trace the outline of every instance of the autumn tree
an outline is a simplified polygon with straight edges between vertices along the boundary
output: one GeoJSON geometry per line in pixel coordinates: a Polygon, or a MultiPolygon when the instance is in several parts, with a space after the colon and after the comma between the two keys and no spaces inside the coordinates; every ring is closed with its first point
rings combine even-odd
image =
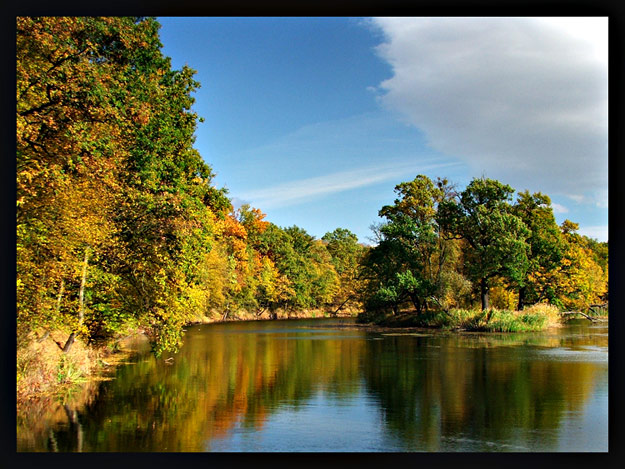
{"type": "Polygon", "coordinates": [[[198,289],[199,273],[193,269],[211,248],[215,217],[221,217],[230,205],[223,190],[212,188],[212,171],[193,147],[197,115],[191,111],[193,90],[198,86],[192,69],[172,70],[170,60],[162,55],[157,21],[151,18],[82,18],[17,18],[17,168],[18,328],[63,327],[71,331],[70,340],[80,331],[86,339],[113,331],[128,321],[145,325],[160,348],[174,348],[179,343],[181,324],[187,319],[190,294],[198,289]]]}
{"type": "Polygon", "coordinates": [[[38,326],[46,328],[68,328],[72,333],[62,349],[69,350],[76,334],[81,331],[86,313],[86,286],[91,264],[100,263],[93,268],[107,270],[101,255],[113,242],[112,235],[117,231],[113,223],[114,205],[120,192],[118,168],[123,154],[115,142],[121,135],[117,122],[121,114],[111,101],[113,90],[118,87],[119,69],[116,64],[105,59],[117,33],[111,25],[118,20],[103,21],[93,18],[17,18],[17,224],[18,328],[23,327],[25,332],[38,326]]]}
{"type": "Polygon", "coordinates": [[[564,244],[563,256],[559,264],[553,269],[538,277],[538,280],[543,287],[550,302],[566,310],[581,311],[586,311],[594,304],[601,303],[607,295],[608,279],[607,274],[595,260],[592,250],[589,246],[588,238],[577,233],[579,225],[566,219],[559,227],[563,238],[564,244]]]}

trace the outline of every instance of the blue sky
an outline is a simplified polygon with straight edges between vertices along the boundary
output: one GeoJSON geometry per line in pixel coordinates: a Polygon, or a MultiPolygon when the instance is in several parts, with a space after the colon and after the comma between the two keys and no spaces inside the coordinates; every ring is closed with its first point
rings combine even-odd
{"type": "Polygon", "coordinates": [[[348,228],[366,243],[371,236],[370,224],[379,222],[378,209],[394,200],[393,186],[421,174],[446,177],[464,188],[472,178],[484,175],[509,184],[517,190],[541,191],[551,197],[558,223],[567,218],[580,224],[580,232],[603,241],[607,240],[607,19],[546,20],[539,18],[207,18],[160,17],[163,53],[172,58],[173,68],[192,67],[200,84],[194,109],[206,121],[198,125],[196,147],[216,173],[216,186],[227,187],[235,205],[246,202],[268,214],[266,219],[282,227],[298,225],[318,238],[338,227],[348,228]]]}

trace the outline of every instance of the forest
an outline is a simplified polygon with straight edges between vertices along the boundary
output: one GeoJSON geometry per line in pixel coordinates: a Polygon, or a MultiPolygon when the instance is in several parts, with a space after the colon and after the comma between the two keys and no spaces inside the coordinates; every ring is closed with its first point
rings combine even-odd
{"type": "Polygon", "coordinates": [[[539,303],[547,303],[563,311],[587,311],[594,305],[607,303],[608,244],[577,234],[578,225],[568,220],[557,225],[548,195],[518,191],[498,181],[481,177],[472,180],[463,190],[443,177],[433,181],[423,174],[395,186],[396,200],[378,211],[383,222],[373,227],[374,245],[363,245],[351,231],[340,227],[317,239],[298,226],[280,227],[266,220],[262,210],[248,205],[234,207],[225,189],[215,187],[213,170],[193,146],[196,126],[201,119],[192,109],[194,90],[200,86],[188,66],[176,71],[161,51],[158,22],[153,18],[97,17],[17,17],[17,150],[16,239],[18,379],[27,372],[18,352],[37,342],[53,340],[61,353],[69,353],[77,340],[91,348],[141,329],[150,339],[156,354],[177,349],[182,343],[183,327],[201,317],[222,320],[245,312],[264,319],[300,311],[361,312],[361,319],[406,313],[416,316],[466,309],[489,311],[494,308],[517,310],[539,303]]]}

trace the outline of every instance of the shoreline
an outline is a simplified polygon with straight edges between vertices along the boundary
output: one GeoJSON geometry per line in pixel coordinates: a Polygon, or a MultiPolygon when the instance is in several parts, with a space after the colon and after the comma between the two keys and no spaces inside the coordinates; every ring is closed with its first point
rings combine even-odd
{"type": "MultiPolygon", "coordinates": [[[[90,361],[88,371],[74,381],[60,382],[48,382],[45,390],[40,391],[36,389],[29,392],[17,390],[17,409],[30,402],[61,398],[69,393],[80,392],[83,388],[92,386],[99,382],[112,379],[118,366],[128,363],[135,356],[145,351],[149,343],[147,335],[142,330],[135,330],[128,335],[109,344],[96,347],[88,347],[83,344],[78,353],[86,354],[84,359],[90,361]]],[[[480,330],[468,329],[459,325],[449,327],[438,324],[417,324],[415,316],[408,313],[385,318],[381,321],[355,322],[345,327],[384,332],[396,332],[401,331],[406,333],[436,331],[456,333],[471,333],[475,332],[492,333],[541,332],[540,330],[514,331],[480,330]]],[[[318,309],[295,312],[278,311],[275,318],[270,317],[266,312],[260,315],[247,312],[240,312],[229,317],[201,316],[185,324],[184,328],[198,325],[218,323],[283,320],[298,319],[357,318],[357,313],[353,310],[335,314],[318,309]]],[[[563,318],[557,322],[551,322],[541,330],[546,330],[562,326],[568,321],[563,318]]],[[[608,322],[608,316],[593,316],[593,321],[608,322]]],[[[56,356],[59,363],[64,359],[57,351],[56,356]]],[[[54,378],[49,376],[48,380],[54,378]]]]}
{"type": "MultiPolygon", "coordinates": [[[[61,400],[68,394],[79,394],[86,388],[92,387],[99,382],[112,379],[118,366],[128,363],[135,356],[145,351],[149,343],[147,335],[139,328],[120,338],[114,339],[109,343],[96,346],[87,346],[80,339],[76,340],[68,356],[64,355],[53,342],[61,340],[59,331],[52,332],[46,342],[38,342],[36,338],[32,339],[26,360],[41,360],[36,371],[38,381],[33,385],[19,386],[19,371],[16,393],[16,406],[19,413],[21,407],[42,401],[61,400]],[[72,360],[80,363],[80,369],[75,377],[59,382],[60,377],[67,357],[72,360]]],[[[260,315],[243,311],[236,313],[224,319],[222,315],[200,316],[185,324],[183,328],[196,325],[245,321],[260,321],[302,319],[318,319],[338,317],[357,317],[355,312],[340,312],[336,314],[319,309],[288,313],[284,311],[276,312],[277,317],[272,319],[266,311],[260,315]]]]}

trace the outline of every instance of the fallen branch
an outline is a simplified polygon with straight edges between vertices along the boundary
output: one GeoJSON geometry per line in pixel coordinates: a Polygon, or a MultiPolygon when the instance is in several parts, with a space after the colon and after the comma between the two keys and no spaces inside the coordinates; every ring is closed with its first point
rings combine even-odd
{"type": "Polygon", "coordinates": [[[558,314],[565,315],[569,315],[578,314],[584,317],[592,322],[596,322],[598,320],[594,318],[593,318],[586,314],[579,311],[569,311],[565,312],[561,312],[558,314]]]}
{"type": "Polygon", "coordinates": [[[353,295],[349,295],[347,299],[332,313],[330,313],[334,316],[336,316],[341,308],[350,300],[352,299],[353,295]]]}

